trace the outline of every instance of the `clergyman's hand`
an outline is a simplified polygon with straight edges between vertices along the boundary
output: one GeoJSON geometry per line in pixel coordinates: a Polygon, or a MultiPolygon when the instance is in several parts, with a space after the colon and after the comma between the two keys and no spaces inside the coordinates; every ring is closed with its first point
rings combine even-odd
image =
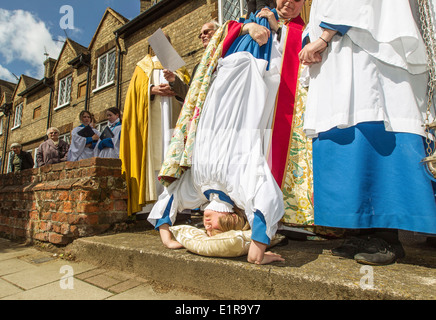
{"type": "Polygon", "coordinates": [[[270,30],[267,28],[258,24],[254,23],[248,23],[244,25],[242,30],[242,34],[250,34],[251,37],[261,46],[267,43],[270,35],[270,30]]]}
{"type": "Polygon", "coordinates": [[[167,69],[164,69],[163,72],[164,78],[169,82],[173,82],[175,81],[175,77],[176,77],[174,73],[171,71],[167,69]]]}
{"type": "Polygon", "coordinates": [[[159,84],[161,85],[153,86],[150,91],[151,95],[170,96],[175,96],[176,94],[171,88],[169,84],[159,84]]]}

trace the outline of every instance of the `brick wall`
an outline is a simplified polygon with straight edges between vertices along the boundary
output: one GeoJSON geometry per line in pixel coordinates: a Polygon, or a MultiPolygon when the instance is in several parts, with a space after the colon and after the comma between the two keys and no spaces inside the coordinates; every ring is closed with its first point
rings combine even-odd
{"type": "Polygon", "coordinates": [[[42,143],[45,136],[46,135],[48,110],[50,93],[50,88],[44,86],[43,89],[39,90],[36,94],[25,97],[25,99],[22,117],[22,123],[19,129],[12,131],[8,142],[21,142],[19,143],[27,142],[23,148],[25,151],[35,149],[42,143]],[[39,116],[35,111],[36,108],[40,108],[39,116]]]}
{"type": "Polygon", "coordinates": [[[66,162],[34,169],[25,170],[21,173],[0,175],[0,236],[15,239],[37,240],[62,245],[67,244],[80,237],[92,236],[106,231],[113,225],[127,220],[127,193],[124,180],[121,176],[121,161],[116,159],[92,158],[74,162],[66,162]]]}

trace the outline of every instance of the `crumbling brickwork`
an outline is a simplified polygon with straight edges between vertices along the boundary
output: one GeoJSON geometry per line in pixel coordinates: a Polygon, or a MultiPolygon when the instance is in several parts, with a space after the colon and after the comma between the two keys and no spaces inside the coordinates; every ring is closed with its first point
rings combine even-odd
{"type": "Polygon", "coordinates": [[[127,220],[127,194],[124,180],[121,176],[121,161],[117,159],[92,158],[74,162],[65,162],[34,169],[29,169],[17,174],[12,173],[0,176],[0,236],[15,239],[39,240],[56,244],[67,244],[79,237],[91,236],[107,231],[113,224],[127,220]]]}

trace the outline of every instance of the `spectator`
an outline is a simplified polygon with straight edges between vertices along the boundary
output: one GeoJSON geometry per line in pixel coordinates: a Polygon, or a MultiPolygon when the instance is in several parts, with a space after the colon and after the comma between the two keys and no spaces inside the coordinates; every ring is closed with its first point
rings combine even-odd
{"type": "Polygon", "coordinates": [[[11,150],[14,152],[14,156],[10,160],[10,167],[12,168],[12,172],[19,172],[26,169],[33,168],[34,164],[34,162],[31,154],[28,152],[23,151],[22,148],[21,144],[17,143],[13,143],[11,146],[11,150]]]}
{"type": "Polygon", "coordinates": [[[41,167],[48,164],[53,164],[65,161],[67,160],[67,155],[69,148],[69,144],[58,137],[60,133],[58,129],[54,127],[52,127],[47,130],[48,139],[39,146],[36,156],[36,160],[38,167],[41,167]]]}

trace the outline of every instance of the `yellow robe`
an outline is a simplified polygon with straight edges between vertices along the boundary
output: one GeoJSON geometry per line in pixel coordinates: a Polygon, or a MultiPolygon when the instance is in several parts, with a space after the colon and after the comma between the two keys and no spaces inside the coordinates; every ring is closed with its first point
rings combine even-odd
{"type": "MultiPolygon", "coordinates": [[[[122,173],[126,181],[128,194],[128,214],[139,212],[145,204],[156,201],[158,197],[156,190],[156,183],[154,171],[160,167],[161,163],[156,163],[156,159],[160,158],[161,154],[157,154],[162,148],[153,148],[153,145],[157,145],[162,143],[160,134],[154,134],[155,138],[150,139],[151,133],[155,133],[161,131],[161,121],[152,120],[160,117],[160,108],[151,108],[151,103],[149,95],[149,88],[151,76],[154,69],[163,69],[159,62],[152,62],[152,56],[148,55],[138,63],[131,79],[126,98],[123,113],[120,147],[120,158],[122,161],[122,173]],[[159,150],[154,152],[153,149],[159,150]]],[[[182,68],[176,71],[177,75],[187,84],[190,78],[186,68],[182,68]]]]}

